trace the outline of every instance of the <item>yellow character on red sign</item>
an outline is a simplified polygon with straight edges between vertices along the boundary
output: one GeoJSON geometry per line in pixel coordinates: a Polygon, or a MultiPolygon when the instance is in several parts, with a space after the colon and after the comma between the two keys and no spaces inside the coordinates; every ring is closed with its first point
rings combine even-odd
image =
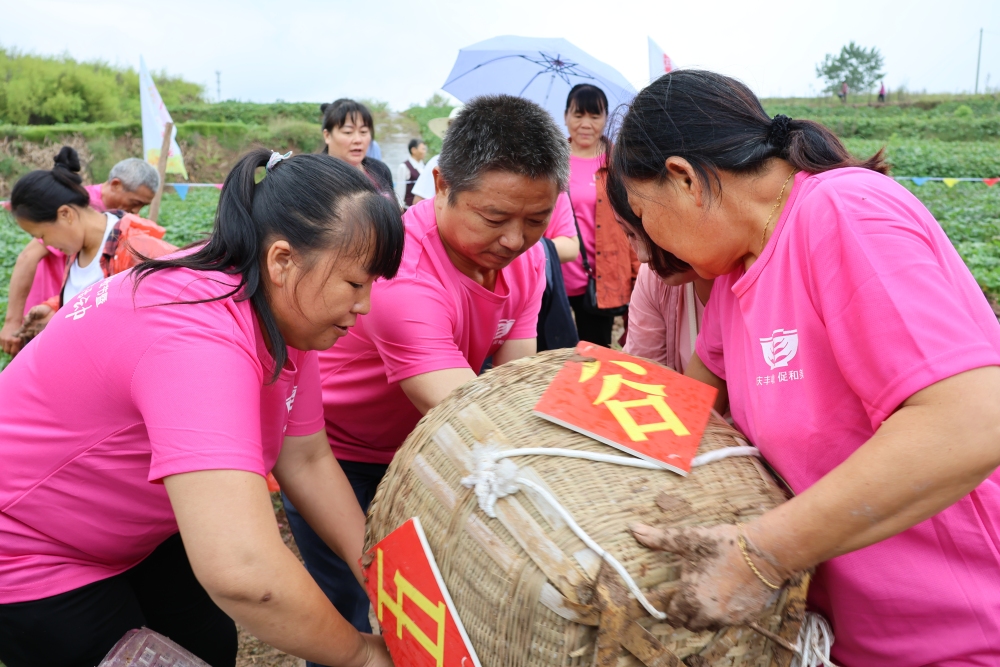
{"type": "Polygon", "coordinates": [[[395,616],[397,638],[402,639],[404,627],[423,648],[434,658],[437,667],[443,667],[445,658],[445,635],[447,610],[444,602],[433,603],[404,577],[398,569],[393,579],[397,592],[395,600],[385,590],[383,584],[383,549],[377,549],[377,604],[376,615],[380,622],[384,620],[384,607],[395,616]],[[409,599],[436,623],[436,638],[432,640],[403,609],[404,599],[409,599]]]}
{"type": "MultiPolygon", "coordinates": [[[[619,373],[603,375],[602,387],[594,405],[606,405],[611,413],[633,441],[647,441],[647,433],[663,431],[671,431],[679,436],[690,435],[689,431],[665,401],[666,395],[664,385],[647,384],[626,379],[619,373]],[[660,422],[640,425],[628,410],[643,407],[653,408],[661,418],[660,422]],[[614,398],[624,385],[648,395],[645,399],[622,401],[614,398]]],[[[600,361],[583,362],[579,383],[586,382],[596,376],[602,366],[600,361]]],[[[628,361],[612,360],[610,362],[636,375],[643,376],[649,372],[638,363],[628,361]]]]}

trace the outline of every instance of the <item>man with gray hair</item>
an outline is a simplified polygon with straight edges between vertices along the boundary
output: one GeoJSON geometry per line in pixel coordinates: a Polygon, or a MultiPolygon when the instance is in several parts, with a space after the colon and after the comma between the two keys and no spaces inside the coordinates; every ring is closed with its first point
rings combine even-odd
{"type": "Polygon", "coordinates": [[[150,204],[159,185],[159,175],[155,167],[138,158],[127,158],[114,165],[110,171],[106,182],[92,187],[100,189],[101,199],[106,210],[121,210],[136,214],[144,207],[150,204]]]}
{"type": "MultiPolygon", "coordinates": [[[[12,272],[9,288],[7,309],[3,325],[0,329],[0,349],[12,355],[20,349],[21,341],[16,335],[24,320],[24,316],[30,308],[41,303],[61,287],[64,279],[66,256],[55,248],[48,248],[39,240],[31,239],[19,254],[12,272]]],[[[113,165],[106,182],[84,187],[90,195],[90,206],[100,212],[119,210],[136,214],[151,202],[159,185],[159,174],[153,166],[138,158],[128,158],[113,165]]]]}
{"type": "MultiPolygon", "coordinates": [[[[535,353],[536,325],[545,284],[546,257],[538,242],[548,226],[558,195],[568,187],[569,145],[549,113],[532,102],[512,96],[484,96],[469,102],[453,121],[445,137],[438,167],[434,169],[435,196],[415,204],[403,216],[406,238],[401,268],[393,280],[375,282],[371,289],[371,312],[365,309],[347,335],[319,356],[327,434],[337,459],[354,488],[361,508],[366,510],[393,455],[422,416],[455,389],[475,377],[488,356],[498,365],[535,353]]],[[[333,554],[286,498],[285,505],[291,528],[309,571],[341,613],[359,629],[368,630],[367,598],[346,564],[333,554]]]]}

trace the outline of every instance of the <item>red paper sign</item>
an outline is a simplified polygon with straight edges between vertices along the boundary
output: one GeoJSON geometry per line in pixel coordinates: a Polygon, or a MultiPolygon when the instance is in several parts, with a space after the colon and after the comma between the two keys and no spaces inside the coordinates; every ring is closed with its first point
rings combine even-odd
{"type": "Polygon", "coordinates": [[[478,659],[446,588],[418,518],[414,516],[369,550],[370,562],[365,570],[367,592],[380,622],[388,649],[396,665],[411,667],[482,667],[478,659]]]}
{"type": "Polygon", "coordinates": [[[684,475],[688,473],[710,415],[718,391],[714,388],[648,361],[582,341],[576,348],[577,354],[593,361],[568,360],[535,406],[536,415],[684,475]]]}

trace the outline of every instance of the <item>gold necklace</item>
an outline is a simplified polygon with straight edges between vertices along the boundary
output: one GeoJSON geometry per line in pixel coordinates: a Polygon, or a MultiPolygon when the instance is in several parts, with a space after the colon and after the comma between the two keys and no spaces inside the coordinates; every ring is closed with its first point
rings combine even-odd
{"type": "Polygon", "coordinates": [[[788,183],[795,174],[797,170],[793,170],[785,180],[778,195],[777,199],[770,212],[764,227],[761,238],[761,249],[760,253],[762,253],[765,245],[765,237],[768,229],[769,229],[771,221],[775,212],[780,205],[786,187],[788,183]]]}

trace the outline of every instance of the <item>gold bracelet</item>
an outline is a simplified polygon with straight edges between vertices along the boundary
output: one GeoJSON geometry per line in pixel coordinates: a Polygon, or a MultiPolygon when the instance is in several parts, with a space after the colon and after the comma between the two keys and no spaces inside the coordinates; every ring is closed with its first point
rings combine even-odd
{"type": "Polygon", "coordinates": [[[748,552],[745,538],[742,531],[743,524],[737,522],[736,526],[738,537],[738,541],[739,547],[745,561],[749,567],[761,582],[765,584],[769,588],[773,590],[779,590],[782,585],[776,585],[766,579],[752,561],[748,552]]]}

